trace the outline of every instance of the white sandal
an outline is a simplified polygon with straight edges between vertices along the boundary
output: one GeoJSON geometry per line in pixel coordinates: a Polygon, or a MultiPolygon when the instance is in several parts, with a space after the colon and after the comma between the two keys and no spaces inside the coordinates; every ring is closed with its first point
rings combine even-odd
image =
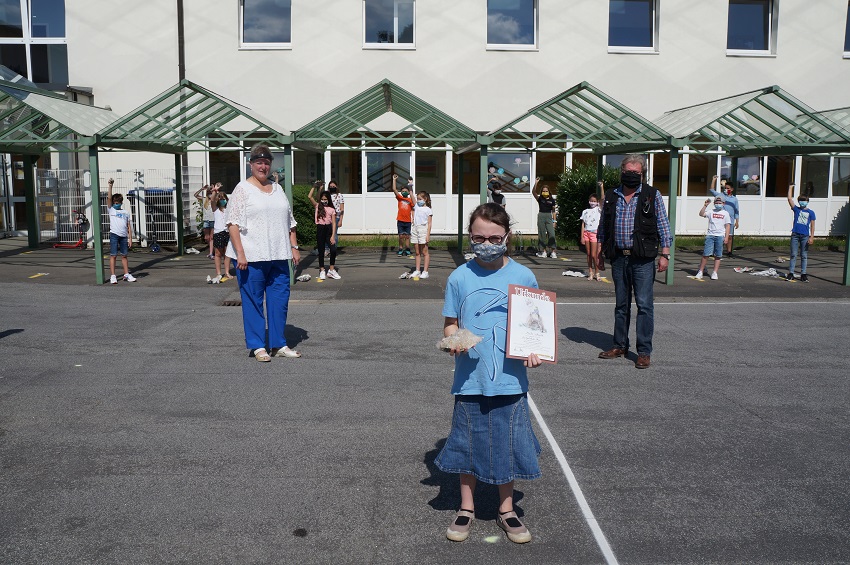
{"type": "Polygon", "coordinates": [[[273,355],[276,357],[299,358],[303,355],[301,353],[295,350],[291,349],[287,346],[282,347],[273,351],[273,355]]]}
{"type": "Polygon", "coordinates": [[[271,356],[267,352],[265,348],[258,348],[253,350],[252,350],[251,354],[257,361],[262,362],[271,362],[271,356]]]}

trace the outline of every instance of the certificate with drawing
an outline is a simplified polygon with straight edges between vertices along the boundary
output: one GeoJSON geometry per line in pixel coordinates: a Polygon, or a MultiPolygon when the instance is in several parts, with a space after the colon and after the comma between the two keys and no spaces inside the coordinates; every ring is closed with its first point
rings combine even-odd
{"type": "Polygon", "coordinates": [[[533,352],[544,362],[556,363],[558,336],[556,321],[556,293],[518,285],[509,285],[508,308],[507,358],[525,359],[533,352]]]}

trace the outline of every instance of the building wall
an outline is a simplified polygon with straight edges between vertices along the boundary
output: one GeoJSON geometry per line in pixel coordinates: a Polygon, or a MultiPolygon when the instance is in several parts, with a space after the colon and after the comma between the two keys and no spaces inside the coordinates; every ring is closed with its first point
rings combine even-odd
{"type": "MultiPolygon", "coordinates": [[[[818,110],[848,105],[850,60],[842,58],[848,5],[845,0],[780,0],[776,56],[736,57],[726,55],[727,0],[660,0],[659,50],[657,54],[608,53],[608,1],[539,0],[538,50],[530,51],[494,51],[486,49],[486,1],[417,0],[416,5],[416,50],[363,49],[361,0],[293,0],[291,50],[239,50],[238,1],[184,0],[187,78],[240,103],[288,129],[296,129],[386,77],[478,131],[489,131],[583,80],[589,82],[647,118],[654,119],[669,110],[776,84],[818,110]]],[[[66,3],[70,83],[94,89],[96,103],[124,113],[178,82],[176,4],[173,0],[76,0],[66,3]]],[[[171,156],[115,154],[103,156],[103,168],[172,166],[171,156]]],[[[767,233],[762,215],[770,213],[773,205],[764,205],[757,203],[762,232],[767,233]]],[[[205,165],[206,158],[202,153],[190,155],[190,165],[205,165]]],[[[688,218],[682,229],[689,232],[703,229],[688,218]]]]}

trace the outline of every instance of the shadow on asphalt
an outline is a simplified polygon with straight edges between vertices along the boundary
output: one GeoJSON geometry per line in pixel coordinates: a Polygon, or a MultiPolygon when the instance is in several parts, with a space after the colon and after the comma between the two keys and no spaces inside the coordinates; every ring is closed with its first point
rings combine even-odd
{"type": "MultiPolygon", "coordinates": [[[[448,510],[455,511],[460,508],[460,500],[459,475],[441,471],[434,462],[437,456],[445,444],[445,438],[436,442],[435,449],[426,452],[423,462],[431,475],[419,483],[428,486],[439,486],[440,490],[436,497],[427,503],[436,510],[448,510]]],[[[474,495],[475,505],[475,518],[481,520],[496,520],[499,503],[498,486],[478,481],[474,495]]],[[[524,493],[514,488],[514,508],[520,518],[524,515],[524,511],[518,504],[524,497],[524,493]]]]}
{"type": "Polygon", "coordinates": [[[17,328],[15,329],[11,329],[0,332],[0,339],[2,339],[11,335],[24,332],[24,329],[21,329],[17,328]]]}
{"type": "Polygon", "coordinates": [[[610,348],[612,341],[611,333],[600,332],[580,327],[568,327],[561,330],[562,335],[569,340],[577,344],[585,343],[602,350],[606,350],[610,348]]]}

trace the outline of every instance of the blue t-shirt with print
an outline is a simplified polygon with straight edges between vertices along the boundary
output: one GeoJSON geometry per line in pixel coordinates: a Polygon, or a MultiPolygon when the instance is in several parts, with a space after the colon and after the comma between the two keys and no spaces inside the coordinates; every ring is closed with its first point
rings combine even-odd
{"type": "Polygon", "coordinates": [[[802,208],[799,206],[794,206],[793,210],[794,214],[794,223],[792,229],[792,233],[796,233],[807,236],[811,235],[809,228],[810,222],[816,220],[816,216],[813,210],[806,208],[802,208]]]}
{"type": "Polygon", "coordinates": [[[448,278],[445,302],[442,314],[446,317],[458,319],[459,328],[464,328],[481,337],[482,341],[468,352],[455,356],[455,372],[451,394],[490,396],[521,394],[528,391],[527,371],[522,360],[506,358],[508,284],[515,284],[535,288],[539,288],[536,279],[529,269],[510,259],[504,267],[495,271],[481,268],[474,259],[455,270],[448,278]]]}

